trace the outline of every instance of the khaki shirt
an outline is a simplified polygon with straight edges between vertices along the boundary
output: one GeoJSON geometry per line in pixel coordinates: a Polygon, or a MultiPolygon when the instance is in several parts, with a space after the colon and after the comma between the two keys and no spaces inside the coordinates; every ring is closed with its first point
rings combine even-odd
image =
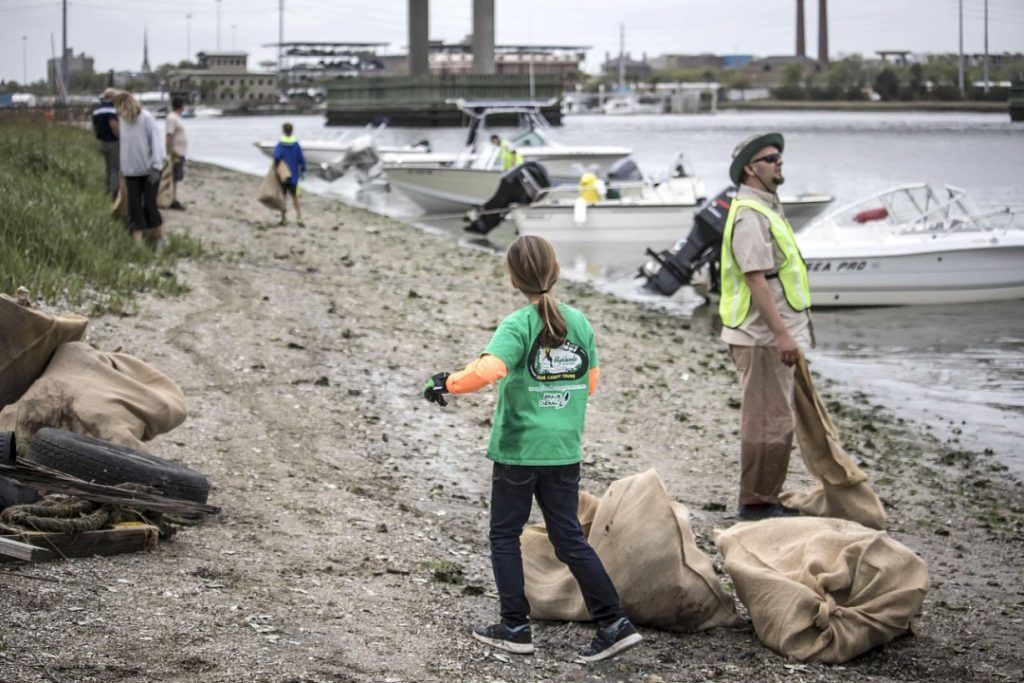
{"type": "MultiPolygon", "coordinates": [[[[769,220],[756,210],[740,209],[737,213],[732,236],[732,248],[734,259],[743,273],[764,271],[766,276],[776,274],[785,260],[782,252],[771,235],[769,220]]],[[[776,277],[767,280],[775,305],[786,328],[797,343],[803,348],[814,348],[814,338],[809,309],[801,312],[794,311],[788,303],[780,280],[776,277]]],[[[727,344],[743,346],[775,346],[775,337],[752,301],[749,313],[738,328],[723,327],[721,337],[727,344]]],[[[783,218],[785,217],[781,203],[776,195],[741,184],[736,199],[752,199],[760,202],[783,218]]]]}
{"type": "Polygon", "coordinates": [[[177,157],[187,157],[187,139],[183,122],[179,114],[173,111],[168,113],[165,124],[165,134],[170,137],[170,149],[167,151],[172,153],[177,157]]]}

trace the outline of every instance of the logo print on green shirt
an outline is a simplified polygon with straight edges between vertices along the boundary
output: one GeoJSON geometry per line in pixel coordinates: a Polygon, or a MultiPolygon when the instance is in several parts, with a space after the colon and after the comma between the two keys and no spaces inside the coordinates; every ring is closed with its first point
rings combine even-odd
{"type": "Polygon", "coordinates": [[[542,346],[538,337],[529,353],[527,366],[532,377],[536,380],[542,382],[565,380],[575,380],[584,376],[589,368],[589,361],[586,351],[581,347],[566,340],[560,347],[554,348],[542,346]]]}
{"type": "Polygon", "coordinates": [[[563,392],[554,392],[544,393],[539,402],[539,408],[553,408],[557,410],[564,408],[570,401],[571,395],[569,391],[563,392]]]}

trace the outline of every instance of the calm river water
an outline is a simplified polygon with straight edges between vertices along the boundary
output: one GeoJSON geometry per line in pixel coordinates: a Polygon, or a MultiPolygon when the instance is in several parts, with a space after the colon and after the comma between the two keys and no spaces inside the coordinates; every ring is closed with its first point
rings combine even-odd
{"type": "MultiPolygon", "coordinates": [[[[634,148],[634,158],[649,175],[660,175],[680,151],[712,195],[726,185],[731,150],[738,141],[756,131],[776,130],[786,134],[786,192],[823,191],[833,194],[838,206],[902,183],[924,182],[962,186],[980,207],[1012,206],[1024,214],[1024,124],[1010,124],[1008,115],[948,113],[726,112],[713,115],[669,116],[570,116],[552,135],[566,144],[614,144],[634,148]]],[[[920,422],[939,439],[977,451],[988,449],[1024,479],[1024,301],[972,305],[815,311],[818,348],[809,354],[816,370],[838,382],[843,391],[864,393],[899,416],[920,422]]],[[[191,157],[262,176],[269,162],[251,143],[276,138],[284,117],[220,118],[187,120],[191,157]]],[[[646,301],[678,316],[707,316],[699,298],[686,288],[670,300],[641,294],[632,276],[644,259],[644,248],[671,245],[615,244],[614,251],[559,253],[566,271],[621,297],[646,301]]],[[[392,192],[361,192],[345,178],[331,183],[311,178],[305,185],[310,191],[327,193],[418,224],[417,208],[392,192]]],[[[465,134],[459,129],[388,129],[377,138],[383,144],[404,144],[428,138],[436,151],[459,150],[465,134]]],[[[298,140],[340,136],[360,129],[325,127],[321,116],[288,117],[295,125],[298,140]]],[[[461,221],[428,224],[461,239],[461,221]]],[[[498,248],[511,239],[511,230],[504,226],[491,235],[498,248]]],[[[679,238],[690,230],[681,226],[679,238]]]]}

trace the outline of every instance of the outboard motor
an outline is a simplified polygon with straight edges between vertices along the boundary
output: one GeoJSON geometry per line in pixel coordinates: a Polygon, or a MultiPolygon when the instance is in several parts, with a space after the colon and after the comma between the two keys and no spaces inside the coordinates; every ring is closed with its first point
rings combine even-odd
{"type": "Polygon", "coordinates": [[[542,165],[535,161],[526,161],[503,174],[495,194],[480,208],[469,214],[472,222],[463,229],[468,232],[483,235],[487,234],[503,221],[509,211],[501,211],[515,204],[529,204],[540,194],[543,189],[551,186],[550,176],[542,165]]]}
{"type": "MultiPolygon", "coordinates": [[[[721,243],[730,206],[738,190],[731,186],[703,206],[695,216],[693,225],[689,235],[672,249],[657,253],[648,248],[647,253],[653,260],[640,269],[640,276],[648,279],[643,288],[669,297],[682,286],[690,282],[694,272],[707,263],[713,264],[719,260],[721,243]]],[[[712,267],[712,279],[718,278],[712,267]]]]}

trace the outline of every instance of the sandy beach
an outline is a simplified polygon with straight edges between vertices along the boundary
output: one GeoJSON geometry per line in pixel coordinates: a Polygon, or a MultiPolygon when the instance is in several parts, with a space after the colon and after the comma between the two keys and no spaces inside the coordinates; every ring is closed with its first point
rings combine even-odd
{"type": "MultiPolygon", "coordinates": [[[[641,628],[645,643],[619,659],[586,668],[571,662],[574,650],[592,637],[592,625],[540,622],[533,627],[537,654],[526,659],[494,654],[469,637],[471,626],[496,619],[497,607],[486,544],[490,465],[484,456],[494,391],[454,399],[446,410],[426,403],[419,393],[425,379],[436,371],[458,369],[480,352],[500,319],[523,303],[505,281],[498,257],[321,196],[305,195],[306,228],[276,225],[277,216],[254,201],[258,178],[195,163],[179,195],[189,211],[165,213],[168,229],[200,237],[211,256],[179,264],[179,277],[192,291],[173,300],[142,296],[136,316],[94,318],[86,339],[103,351],[120,350],[142,358],[175,379],[189,399],[186,424],[152,442],[153,452],[208,473],[214,487],[209,501],[224,511],[198,527],[184,529],[153,553],[34,565],[5,565],[0,571],[0,681],[303,681],[841,681],[1018,680],[1024,665],[1024,545],[1022,487],[993,459],[940,444],[922,425],[910,424],[867,402],[841,402],[819,383],[848,451],[869,474],[887,509],[889,533],[928,562],[932,585],[913,634],[841,666],[800,664],[761,646],[749,624],[688,635],[641,628]]],[[[710,531],[733,524],[738,475],[738,387],[726,348],[705,323],[683,321],[563,280],[557,295],[587,313],[597,333],[603,380],[588,413],[583,489],[601,495],[611,481],[655,467],[672,496],[689,508],[699,545],[721,565],[710,531]]],[[[811,484],[795,452],[787,489],[811,484]]]]}

